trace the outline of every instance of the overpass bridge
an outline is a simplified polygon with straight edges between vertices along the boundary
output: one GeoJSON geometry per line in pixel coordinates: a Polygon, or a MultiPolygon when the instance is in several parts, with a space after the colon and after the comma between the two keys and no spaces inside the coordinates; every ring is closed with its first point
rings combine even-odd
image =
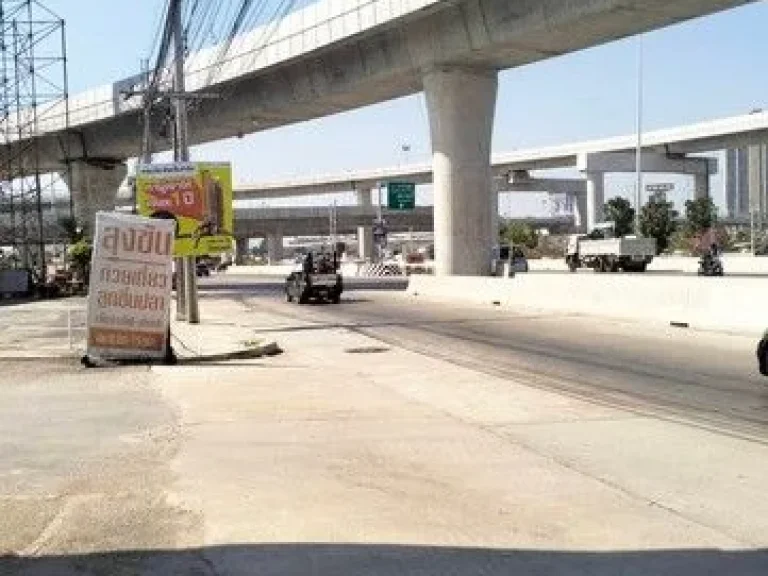
{"type": "MultiPolygon", "coordinates": [[[[217,47],[190,55],[185,62],[189,90],[196,92],[212,89],[222,93],[222,98],[202,100],[189,114],[191,143],[208,142],[328,115],[424,90],[432,139],[435,198],[436,269],[439,274],[482,274],[488,271],[493,222],[491,171],[488,163],[499,70],[519,66],[747,3],[743,0],[540,0],[320,0],[271,25],[276,30],[257,29],[237,40],[236,49],[206,84],[217,47]]],[[[72,167],[70,185],[79,220],[91,223],[95,211],[113,204],[109,192],[116,189],[126,173],[121,161],[137,155],[141,134],[138,99],[123,100],[122,91],[142,86],[141,74],[70,99],[71,127],[65,127],[62,114],[40,127],[36,142],[43,168],[58,172],[66,163],[72,167]]],[[[30,169],[29,142],[10,139],[0,152],[0,166],[5,166],[9,154],[17,158],[17,165],[30,169]]],[[[153,135],[160,148],[171,147],[160,133],[153,135]]],[[[588,178],[588,186],[599,188],[597,180],[588,178]]]]}
{"type": "MultiPolygon", "coordinates": [[[[644,172],[664,172],[690,174],[716,174],[717,164],[689,154],[743,147],[768,142],[768,112],[757,112],[663,129],[644,132],[642,138],[644,154],[644,172]]],[[[635,133],[622,136],[496,153],[491,155],[491,169],[494,177],[506,177],[513,182],[514,172],[526,172],[553,169],[586,167],[590,162],[590,157],[601,156],[601,163],[607,165],[608,171],[627,171],[629,159],[634,170],[635,133]]],[[[266,199],[374,189],[380,183],[392,180],[403,180],[421,184],[433,183],[433,168],[431,162],[411,165],[354,171],[301,178],[239,184],[235,191],[237,199],[266,199]]]]}
{"type": "MultiPolygon", "coordinates": [[[[252,238],[265,238],[271,249],[272,260],[279,260],[284,236],[328,236],[331,228],[331,210],[327,207],[298,207],[294,208],[236,208],[234,234],[236,242],[236,251],[241,254],[245,252],[248,241],[252,238]]],[[[361,254],[371,256],[372,251],[371,224],[378,215],[378,210],[369,206],[339,206],[334,208],[336,233],[342,235],[361,234],[365,237],[358,248],[361,254]]],[[[381,211],[389,233],[408,232],[434,232],[434,210],[432,206],[420,206],[412,211],[390,211],[385,208],[381,211]]],[[[67,230],[60,225],[60,219],[69,215],[69,204],[65,202],[49,202],[44,203],[44,239],[46,244],[67,243],[67,230]]],[[[548,218],[521,218],[515,220],[537,227],[547,227],[553,234],[572,230],[574,225],[573,216],[559,216],[548,218]]],[[[10,214],[3,211],[0,215],[0,245],[14,245],[10,214]]],[[[36,220],[28,219],[25,224],[31,237],[38,237],[38,225],[36,220]]]]}

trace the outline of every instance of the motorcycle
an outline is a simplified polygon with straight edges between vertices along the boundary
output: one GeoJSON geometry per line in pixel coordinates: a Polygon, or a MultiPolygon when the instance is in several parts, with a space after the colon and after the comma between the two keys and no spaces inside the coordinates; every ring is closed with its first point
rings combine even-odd
{"type": "Polygon", "coordinates": [[[699,262],[698,275],[701,276],[724,276],[724,271],[722,262],[719,256],[710,254],[706,254],[700,258],[699,262]]]}

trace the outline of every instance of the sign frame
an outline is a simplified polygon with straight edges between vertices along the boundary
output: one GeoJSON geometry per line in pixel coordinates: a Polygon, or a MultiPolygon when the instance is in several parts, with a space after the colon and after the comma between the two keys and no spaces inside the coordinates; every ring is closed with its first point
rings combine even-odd
{"type": "Polygon", "coordinates": [[[98,212],[96,216],[89,291],[87,300],[86,357],[117,359],[163,359],[167,356],[173,271],[172,248],[174,241],[174,225],[172,221],[111,212],[98,212]]]}

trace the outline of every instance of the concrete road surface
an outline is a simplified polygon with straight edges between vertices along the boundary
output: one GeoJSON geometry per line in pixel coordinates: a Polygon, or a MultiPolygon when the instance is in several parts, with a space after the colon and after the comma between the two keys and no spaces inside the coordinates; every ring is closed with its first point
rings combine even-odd
{"type": "Polygon", "coordinates": [[[576,316],[537,314],[522,315],[490,307],[414,301],[403,296],[396,298],[378,297],[376,292],[347,294],[341,307],[277,305],[280,283],[252,279],[248,292],[254,296],[248,303],[255,308],[268,307],[273,314],[326,326],[341,326],[390,344],[489,374],[509,378],[547,389],[554,389],[592,400],[669,417],[681,418],[729,432],[750,435],[768,441],[768,379],[759,375],[754,354],[756,343],[753,338],[730,334],[697,332],[671,327],[651,327],[625,322],[598,320],[576,316]]]}
{"type": "MultiPolygon", "coordinates": [[[[339,306],[300,306],[283,302],[279,283],[267,281],[202,291],[203,324],[226,325],[275,338],[286,351],[279,357],[214,365],[84,370],[72,362],[43,355],[25,361],[0,354],[3,376],[0,387],[0,574],[393,575],[497,574],[626,575],[768,574],[768,498],[768,439],[765,422],[768,389],[754,374],[753,343],[740,337],[671,331],[660,334],[632,325],[549,316],[520,317],[494,309],[415,304],[393,291],[351,291],[339,306]]],[[[18,331],[6,343],[0,332],[0,348],[18,345],[18,331]]]]}

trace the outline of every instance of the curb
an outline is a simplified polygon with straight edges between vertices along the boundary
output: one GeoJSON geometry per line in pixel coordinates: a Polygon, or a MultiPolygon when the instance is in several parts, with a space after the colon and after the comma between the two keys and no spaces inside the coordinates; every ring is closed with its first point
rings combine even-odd
{"type": "Polygon", "coordinates": [[[236,350],[219,353],[190,356],[178,356],[178,365],[237,360],[250,359],[280,355],[283,351],[275,341],[270,341],[265,343],[236,350]]]}

